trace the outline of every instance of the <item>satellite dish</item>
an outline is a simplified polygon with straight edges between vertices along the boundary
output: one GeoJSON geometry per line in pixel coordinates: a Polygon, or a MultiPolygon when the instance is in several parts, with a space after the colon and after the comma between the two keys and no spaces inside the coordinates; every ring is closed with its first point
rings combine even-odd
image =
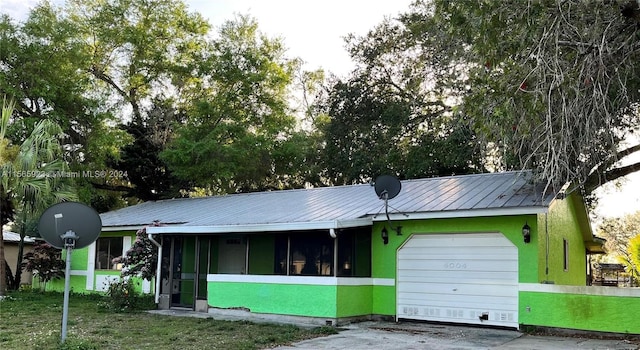
{"type": "Polygon", "coordinates": [[[396,177],[389,175],[381,175],[376,178],[374,186],[376,193],[380,199],[392,199],[396,197],[399,193],[401,189],[401,183],[396,177]]]}
{"type": "Polygon", "coordinates": [[[54,247],[61,249],[65,248],[65,240],[61,237],[70,231],[75,234],[75,243],[74,248],[83,248],[93,243],[98,237],[102,228],[102,223],[99,215],[94,209],[84,204],[76,202],[63,202],[49,207],[41,216],[39,220],[38,230],[41,237],[48,243],[54,247]]]}

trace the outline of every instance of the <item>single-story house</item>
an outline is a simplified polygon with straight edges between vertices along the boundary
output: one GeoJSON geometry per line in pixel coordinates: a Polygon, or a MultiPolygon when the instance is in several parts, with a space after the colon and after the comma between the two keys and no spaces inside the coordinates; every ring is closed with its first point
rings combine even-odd
{"type": "Polygon", "coordinates": [[[73,251],[71,284],[74,290],[103,290],[120,273],[111,261],[130,247],[136,231],[144,227],[149,237],[157,243],[161,263],[155,280],[142,288],[155,294],[160,308],[184,308],[213,313],[232,312],[304,318],[322,324],[336,324],[357,319],[403,319],[517,328],[528,325],[620,332],[640,333],[640,326],[631,311],[640,309],[639,291],[602,287],[587,287],[589,255],[603,253],[602,240],[593,235],[583,200],[579,193],[543,192],[544,186],[533,183],[531,173],[517,171],[409,180],[402,181],[400,193],[385,204],[370,184],[276,191],[148,202],[102,214],[103,232],[95,243],[86,248],[73,251]]]}
{"type": "MultiPolygon", "coordinates": [[[[3,234],[5,254],[5,259],[11,268],[11,272],[14,276],[16,272],[20,237],[18,233],[8,231],[4,231],[3,234]]],[[[31,272],[24,270],[22,270],[20,285],[32,285],[33,276],[31,272]]],[[[33,250],[33,245],[36,240],[32,237],[27,236],[24,240],[23,255],[33,250]]]]}

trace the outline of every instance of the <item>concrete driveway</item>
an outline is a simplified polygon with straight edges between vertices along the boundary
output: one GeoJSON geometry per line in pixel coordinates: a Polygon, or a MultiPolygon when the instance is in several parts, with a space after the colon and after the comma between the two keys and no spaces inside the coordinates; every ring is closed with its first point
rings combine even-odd
{"type": "Polygon", "coordinates": [[[376,349],[395,350],[418,349],[471,349],[534,350],[557,349],[590,349],[631,350],[640,349],[640,343],[637,338],[633,340],[617,339],[600,339],[593,337],[527,335],[516,331],[506,330],[418,323],[402,323],[364,322],[347,326],[338,334],[304,341],[287,346],[275,348],[279,350],[322,349],[376,349]]]}

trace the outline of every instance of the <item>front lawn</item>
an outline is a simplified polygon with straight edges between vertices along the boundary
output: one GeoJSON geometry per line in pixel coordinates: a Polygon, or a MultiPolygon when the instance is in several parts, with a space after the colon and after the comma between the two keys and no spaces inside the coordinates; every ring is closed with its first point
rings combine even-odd
{"type": "Polygon", "coordinates": [[[224,321],[207,318],[176,317],[150,314],[146,312],[124,313],[115,313],[103,307],[107,297],[96,295],[85,295],[71,294],[70,301],[67,340],[64,345],[60,345],[60,337],[63,297],[61,293],[14,292],[0,302],[0,349],[76,349],[80,350],[105,349],[151,349],[155,350],[170,349],[260,349],[273,347],[336,332],[331,327],[320,327],[316,329],[306,329],[285,325],[261,324],[242,321],[224,321]]]}

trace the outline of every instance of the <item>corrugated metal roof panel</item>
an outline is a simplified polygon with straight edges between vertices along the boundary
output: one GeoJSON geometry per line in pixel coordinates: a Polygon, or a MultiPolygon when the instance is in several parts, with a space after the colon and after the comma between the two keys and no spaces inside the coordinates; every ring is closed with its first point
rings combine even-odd
{"type": "MultiPolygon", "coordinates": [[[[148,225],[155,221],[167,224],[177,224],[187,226],[218,226],[326,222],[371,217],[384,211],[384,202],[377,197],[373,187],[367,184],[357,185],[251,193],[188,199],[176,199],[145,203],[102,214],[103,226],[108,227],[148,225]]],[[[506,172],[408,180],[402,182],[402,189],[398,196],[389,200],[390,212],[403,213],[452,212],[458,210],[483,209],[498,209],[522,207],[547,207],[554,195],[547,195],[543,200],[540,188],[530,182],[530,172],[506,172]]]]}
{"type": "MultiPolygon", "coordinates": [[[[16,242],[16,243],[20,241],[20,235],[17,233],[12,232],[8,231],[4,231],[3,234],[3,240],[6,242],[16,242]]],[[[29,236],[25,236],[24,242],[28,244],[34,243],[35,239],[34,238],[29,236]]]]}

